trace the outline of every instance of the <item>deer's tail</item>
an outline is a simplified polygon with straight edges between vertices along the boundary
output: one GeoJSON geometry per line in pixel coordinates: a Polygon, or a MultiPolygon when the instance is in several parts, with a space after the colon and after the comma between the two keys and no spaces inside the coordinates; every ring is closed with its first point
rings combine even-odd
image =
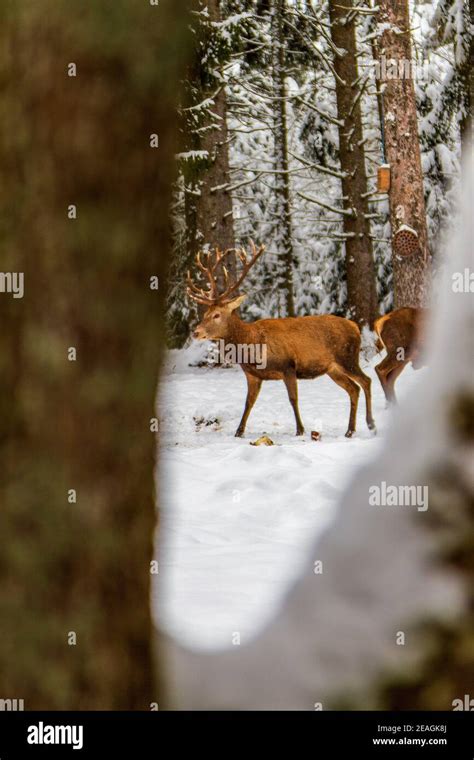
{"type": "Polygon", "coordinates": [[[382,336],[383,326],[390,315],[388,314],[385,315],[378,318],[374,321],[374,331],[376,335],[376,346],[379,352],[386,348],[382,336]]]}

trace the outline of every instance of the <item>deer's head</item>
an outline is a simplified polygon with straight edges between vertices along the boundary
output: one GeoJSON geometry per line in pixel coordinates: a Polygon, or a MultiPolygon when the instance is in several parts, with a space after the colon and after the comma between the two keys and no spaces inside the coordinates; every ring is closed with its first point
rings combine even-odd
{"type": "Polygon", "coordinates": [[[252,254],[249,260],[245,249],[228,249],[224,252],[216,248],[215,252],[197,253],[196,262],[198,268],[207,280],[209,289],[205,290],[194,283],[189,272],[187,279],[187,292],[190,298],[199,303],[208,307],[192,336],[200,340],[208,339],[213,340],[225,339],[228,335],[230,330],[230,323],[234,316],[234,312],[241,304],[245,298],[246,294],[235,295],[250,269],[256,262],[265,249],[264,244],[257,249],[255,245],[251,240],[252,254]],[[243,266],[240,275],[232,280],[224,261],[232,253],[243,266]],[[223,285],[222,290],[219,294],[217,280],[220,269],[223,276],[223,285]]]}

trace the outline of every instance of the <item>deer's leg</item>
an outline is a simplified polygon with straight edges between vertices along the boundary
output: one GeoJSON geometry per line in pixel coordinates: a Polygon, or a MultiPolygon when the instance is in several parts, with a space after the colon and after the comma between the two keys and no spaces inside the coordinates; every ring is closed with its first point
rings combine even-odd
{"type": "Polygon", "coordinates": [[[362,388],[364,393],[366,405],[366,422],[369,430],[375,430],[376,428],[372,414],[371,391],[371,379],[362,371],[358,365],[353,372],[348,372],[348,374],[352,380],[359,384],[362,388]]]}
{"type": "Polygon", "coordinates": [[[405,367],[409,363],[406,361],[402,362],[398,362],[396,367],[390,371],[386,377],[386,392],[387,401],[393,404],[397,404],[397,401],[394,388],[395,382],[405,367]]]}
{"type": "Polygon", "coordinates": [[[296,424],[296,435],[304,435],[304,426],[300,416],[298,405],[298,394],[296,372],[287,372],[283,378],[287,389],[289,400],[294,412],[296,424]]]}
{"type": "Polygon", "coordinates": [[[349,377],[344,369],[333,365],[327,373],[332,380],[346,391],[350,398],[350,413],[348,429],[345,436],[351,438],[356,429],[356,419],[360,386],[349,377]]]}
{"type": "Polygon", "coordinates": [[[387,393],[386,388],[386,367],[388,356],[387,356],[377,365],[375,366],[375,370],[379,379],[383,392],[387,402],[388,403],[387,393]]]}
{"type": "Polygon", "coordinates": [[[396,399],[394,391],[394,382],[408,362],[404,361],[400,361],[394,356],[388,355],[374,368],[378,376],[388,405],[396,402],[396,399]],[[395,372],[392,383],[388,383],[388,379],[392,372],[395,372]]]}
{"type": "Polygon", "coordinates": [[[262,380],[246,373],[245,372],[248,386],[247,396],[243,415],[234,437],[242,437],[245,429],[249,414],[259,394],[261,388],[262,380]]]}

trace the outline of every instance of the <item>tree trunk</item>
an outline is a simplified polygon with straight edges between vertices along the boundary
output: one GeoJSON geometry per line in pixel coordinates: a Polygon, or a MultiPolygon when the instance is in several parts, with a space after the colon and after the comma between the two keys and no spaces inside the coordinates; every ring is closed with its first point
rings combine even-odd
{"type": "Polygon", "coordinates": [[[209,152],[210,164],[201,184],[201,195],[197,198],[196,207],[198,222],[199,238],[204,244],[213,248],[217,246],[221,249],[232,248],[234,244],[232,201],[230,194],[222,187],[229,184],[228,130],[227,132],[226,95],[223,87],[216,97],[214,102],[213,113],[218,117],[217,122],[220,126],[208,131],[203,138],[203,149],[209,152]]]}
{"type": "Polygon", "coordinates": [[[395,307],[409,306],[416,307],[426,306],[429,296],[430,256],[428,246],[426,216],[414,86],[410,71],[412,58],[408,1],[404,0],[394,3],[387,0],[381,0],[379,22],[385,26],[378,46],[380,79],[383,86],[385,139],[387,159],[391,169],[391,184],[389,192],[390,219],[392,232],[392,253],[395,307]],[[395,244],[397,234],[404,225],[416,233],[418,246],[412,255],[400,255],[395,244]]]}
{"type": "MultiPolygon", "coordinates": [[[[231,194],[223,187],[229,183],[228,133],[227,128],[226,105],[226,94],[223,87],[214,100],[213,113],[218,117],[216,121],[221,125],[205,133],[202,145],[202,149],[207,151],[210,157],[209,167],[202,179],[200,186],[200,195],[196,197],[195,207],[197,220],[197,227],[196,248],[208,247],[212,249],[217,247],[222,250],[234,247],[233,212],[231,194]]],[[[235,271],[235,255],[227,256],[227,267],[231,273],[235,271]]],[[[219,271],[218,278],[218,285],[222,286],[223,274],[219,271]]]]}
{"type": "Polygon", "coordinates": [[[349,20],[347,7],[352,6],[352,0],[344,4],[331,0],[329,7],[332,41],[338,48],[346,51],[345,55],[334,57],[336,95],[339,121],[343,123],[339,127],[339,148],[341,168],[346,177],[341,182],[345,209],[352,209],[353,215],[344,215],[343,220],[344,233],[348,236],[345,243],[348,308],[351,318],[360,325],[367,324],[371,326],[377,314],[377,302],[376,285],[370,222],[367,216],[369,212],[367,197],[368,192],[363,137],[360,96],[360,85],[356,55],[355,16],[349,20]]]}
{"type": "Polygon", "coordinates": [[[179,64],[185,45],[185,2],[159,5],[99,0],[85,6],[58,0],[25,0],[0,10],[2,100],[0,104],[0,199],[3,220],[0,232],[5,270],[24,273],[24,298],[0,292],[0,416],[3,422],[0,443],[1,596],[0,695],[4,698],[24,698],[26,709],[148,709],[157,698],[150,644],[149,593],[155,511],[153,481],[156,441],[151,431],[160,353],[165,341],[160,313],[163,288],[153,290],[151,278],[166,276],[168,207],[172,170],[175,101],[180,77],[179,64]]]}
{"type": "MultiPolygon", "coordinates": [[[[233,210],[231,196],[227,189],[230,182],[229,167],[226,90],[223,81],[222,69],[217,77],[212,75],[213,90],[199,87],[199,83],[206,78],[206,73],[202,71],[202,51],[198,37],[194,60],[189,76],[190,82],[194,89],[193,102],[198,103],[211,96],[214,100],[208,115],[197,133],[191,131],[188,121],[185,139],[190,149],[208,152],[208,159],[204,162],[198,162],[185,177],[188,191],[185,198],[189,262],[191,266],[195,255],[200,249],[218,247],[223,250],[234,247],[233,210]]],[[[205,0],[208,12],[207,20],[213,24],[221,20],[219,0],[205,0]]],[[[230,256],[227,263],[230,273],[235,272],[235,257],[230,256]]],[[[219,272],[218,283],[222,283],[223,273],[219,272]]],[[[198,5],[202,9],[203,2],[198,5]]]]}
{"type": "Polygon", "coordinates": [[[271,25],[272,33],[272,64],[274,111],[274,138],[275,160],[275,186],[276,206],[275,210],[276,228],[276,247],[282,263],[278,268],[280,276],[280,288],[283,293],[284,301],[284,311],[283,316],[295,316],[293,273],[293,261],[294,257],[292,221],[291,214],[287,127],[285,67],[284,18],[286,0],[273,0],[271,25]]]}

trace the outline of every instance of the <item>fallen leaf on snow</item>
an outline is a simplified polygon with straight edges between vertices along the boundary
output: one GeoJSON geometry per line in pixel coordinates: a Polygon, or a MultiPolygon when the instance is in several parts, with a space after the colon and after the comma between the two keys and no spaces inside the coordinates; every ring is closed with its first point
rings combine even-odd
{"type": "Polygon", "coordinates": [[[275,444],[274,443],[267,435],[263,435],[253,442],[250,442],[250,445],[255,446],[265,445],[268,446],[272,446],[275,444]]]}

